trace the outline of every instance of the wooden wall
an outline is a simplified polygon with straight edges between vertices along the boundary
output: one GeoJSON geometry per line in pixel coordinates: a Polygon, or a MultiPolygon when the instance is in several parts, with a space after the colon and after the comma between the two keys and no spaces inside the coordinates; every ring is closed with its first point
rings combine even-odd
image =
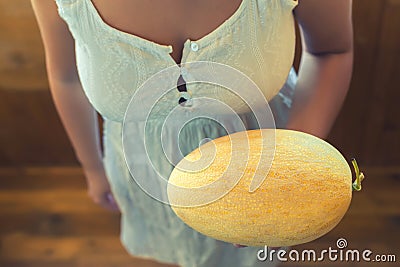
{"type": "Polygon", "coordinates": [[[344,106],[330,135],[330,140],[345,152],[348,156],[352,155],[360,159],[364,164],[373,165],[400,165],[400,111],[399,107],[400,93],[400,0],[354,0],[355,55],[354,72],[350,90],[344,106]]]}
{"type": "MultiPolygon", "coordinates": [[[[347,158],[356,157],[360,164],[392,166],[400,164],[400,113],[399,109],[400,91],[400,0],[354,0],[355,52],[355,61],[354,74],[350,91],[342,110],[329,137],[329,141],[341,150],[347,158]]],[[[46,76],[43,49],[38,29],[29,0],[0,0],[0,154],[0,166],[31,165],[49,165],[53,164],[72,165],[77,164],[71,147],[52,103],[46,76]]]]}

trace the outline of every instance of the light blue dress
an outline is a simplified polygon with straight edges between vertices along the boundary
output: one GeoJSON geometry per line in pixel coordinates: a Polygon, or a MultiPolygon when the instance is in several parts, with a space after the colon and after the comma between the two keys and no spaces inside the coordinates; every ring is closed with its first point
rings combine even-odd
{"type": "MultiPolygon", "coordinates": [[[[154,113],[146,120],[133,121],[126,136],[134,143],[147,142],[146,155],[139,151],[126,149],[123,142],[124,119],[128,109],[139,114],[143,111],[141,105],[130,106],[133,95],[145,82],[155,74],[166,68],[174,68],[172,80],[178,80],[180,75],[187,81],[191,75],[196,75],[194,68],[183,69],[185,63],[200,61],[211,61],[233,67],[254,81],[272,110],[277,128],[285,128],[297,77],[292,65],[294,55],[295,31],[292,11],[298,1],[288,0],[244,0],[234,14],[215,30],[199,40],[187,40],[184,45],[181,65],[176,64],[170,55],[173,46],[159,44],[118,30],[105,23],[90,0],[55,0],[61,17],[65,20],[75,40],[77,66],[82,86],[89,101],[103,117],[104,165],[114,196],[121,210],[121,242],[131,255],[187,267],[276,266],[277,262],[262,262],[257,259],[257,252],[261,247],[236,248],[231,244],[202,235],[185,224],[175,215],[169,205],[157,201],[142,190],[135,181],[132,170],[142,178],[152,176],[156,167],[163,177],[168,177],[174,166],[166,159],[160,139],[162,131],[167,139],[174,140],[177,136],[169,136],[168,127],[163,128],[166,117],[182,96],[192,103],[187,109],[182,108],[182,120],[188,110],[202,111],[206,106],[196,104],[196,97],[209,97],[223,102],[235,110],[239,110],[238,99],[227,91],[212,85],[186,84],[188,94],[180,92],[176,89],[168,91],[162,98],[155,101],[150,92],[141,96],[141,102],[154,101],[154,113]],[[144,160],[149,154],[152,164],[144,160]]],[[[200,142],[206,138],[214,139],[227,134],[223,127],[208,117],[187,122],[175,120],[175,124],[186,123],[180,133],[178,143],[182,154],[169,155],[176,161],[199,146],[200,142]]],[[[258,128],[252,112],[239,112],[240,123],[233,117],[221,116],[216,108],[210,112],[222,118],[222,123],[228,125],[231,131],[239,131],[241,121],[247,129],[258,128]]]]}

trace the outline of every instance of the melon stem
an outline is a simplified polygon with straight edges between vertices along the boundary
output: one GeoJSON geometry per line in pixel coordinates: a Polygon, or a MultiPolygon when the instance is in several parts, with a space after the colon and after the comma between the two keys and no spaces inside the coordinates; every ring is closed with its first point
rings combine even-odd
{"type": "Polygon", "coordinates": [[[360,191],[362,188],[361,183],[365,177],[363,173],[361,172],[360,171],[357,163],[354,157],[352,160],[352,163],[355,171],[356,179],[353,183],[352,186],[353,190],[358,191],[360,191]]]}

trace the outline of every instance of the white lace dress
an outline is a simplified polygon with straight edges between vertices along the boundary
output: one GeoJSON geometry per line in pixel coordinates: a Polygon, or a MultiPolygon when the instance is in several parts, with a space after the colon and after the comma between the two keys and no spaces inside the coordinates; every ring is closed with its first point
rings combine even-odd
{"type": "Polygon", "coordinates": [[[186,84],[186,92],[181,92],[176,88],[165,90],[165,94],[155,100],[156,92],[144,90],[133,106],[131,100],[145,82],[155,74],[169,67],[171,71],[165,82],[178,81],[180,74],[186,82],[196,75],[196,68],[191,67],[190,62],[207,61],[226,65],[241,72],[257,85],[263,97],[270,105],[277,127],[281,128],[285,126],[296,81],[296,73],[292,67],[295,44],[295,28],[293,14],[297,1],[289,0],[244,0],[234,14],[215,30],[198,40],[186,40],[182,53],[182,64],[178,65],[171,56],[172,46],[159,44],[116,29],[105,23],[90,0],[56,0],[60,16],[65,20],[75,40],[77,66],[83,88],[89,101],[104,119],[104,165],[115,197],[121,209],[121,241],[131,255],[153,259],[161,262],[178,264],[184,267],[205,266],[275,266],[275,262],[262,262],[257,259],[258,247],[237,248],[232,245],[200,234],[182,222],[173,212],[169,205],[159,202],[144,192],[135,181],[133,176],[145,179],[154,175],[155,168],[161,176],[168,177],[174,166],[167,158],[172,157],[175,162],[194,149],[206,138],[213,139],[226,134],[227,130],[236,131],[258,127],[253,115],[245,110],[239,97],[220,86],[209,84],[186,84]],[[224,114],[219,108],[210,108],[195,98],[205,97],[223,102],[239,115],[240,120],[233,116],[224,114]],[[187,114],[206,111],[220,120],[220,124],[209,118],[202,117],[195,120],[185,121],[187,114]],[[167,127],[163,127],[168,115],[179,104],[178,117],[167,127]],[[146,143],[146,152],[129,148],[129,142],[123,144],[123,136],[134,145],[146,143]],[[145,120],[141,116],[148,103],[154,104],[151,115],[145,120]],[[129,130],[124,132],[124,119],[129,109],[131,118],[129,130]],[[175,131],[168,129],[185,124],[177,138],[175,131]],[[188,101],[178,104],[182,96],[188,101]],[[182,153],[174,152],[177,144],[182,153]],[[172,148],[164,149],[165,143],[172,148]],[[161,137],[168,141],[162,144],[161,137]]]}

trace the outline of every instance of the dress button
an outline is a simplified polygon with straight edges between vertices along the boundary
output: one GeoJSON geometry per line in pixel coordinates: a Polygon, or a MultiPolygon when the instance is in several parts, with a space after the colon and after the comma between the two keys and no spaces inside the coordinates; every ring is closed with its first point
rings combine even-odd
{"type": "Polygon", "coordinates": [[[187,100],[191,99],[191,95],[186,91],[182,91],[181,93],[180,91],[180,97],[182,97],[186,99],[187,100]]]}
{"type": "Polygon", "coordinates": [[[198,51],[199,47],[197,43],[196,42],[192,42],[191,45],[191,50],[195,52],[198,51]]]}

